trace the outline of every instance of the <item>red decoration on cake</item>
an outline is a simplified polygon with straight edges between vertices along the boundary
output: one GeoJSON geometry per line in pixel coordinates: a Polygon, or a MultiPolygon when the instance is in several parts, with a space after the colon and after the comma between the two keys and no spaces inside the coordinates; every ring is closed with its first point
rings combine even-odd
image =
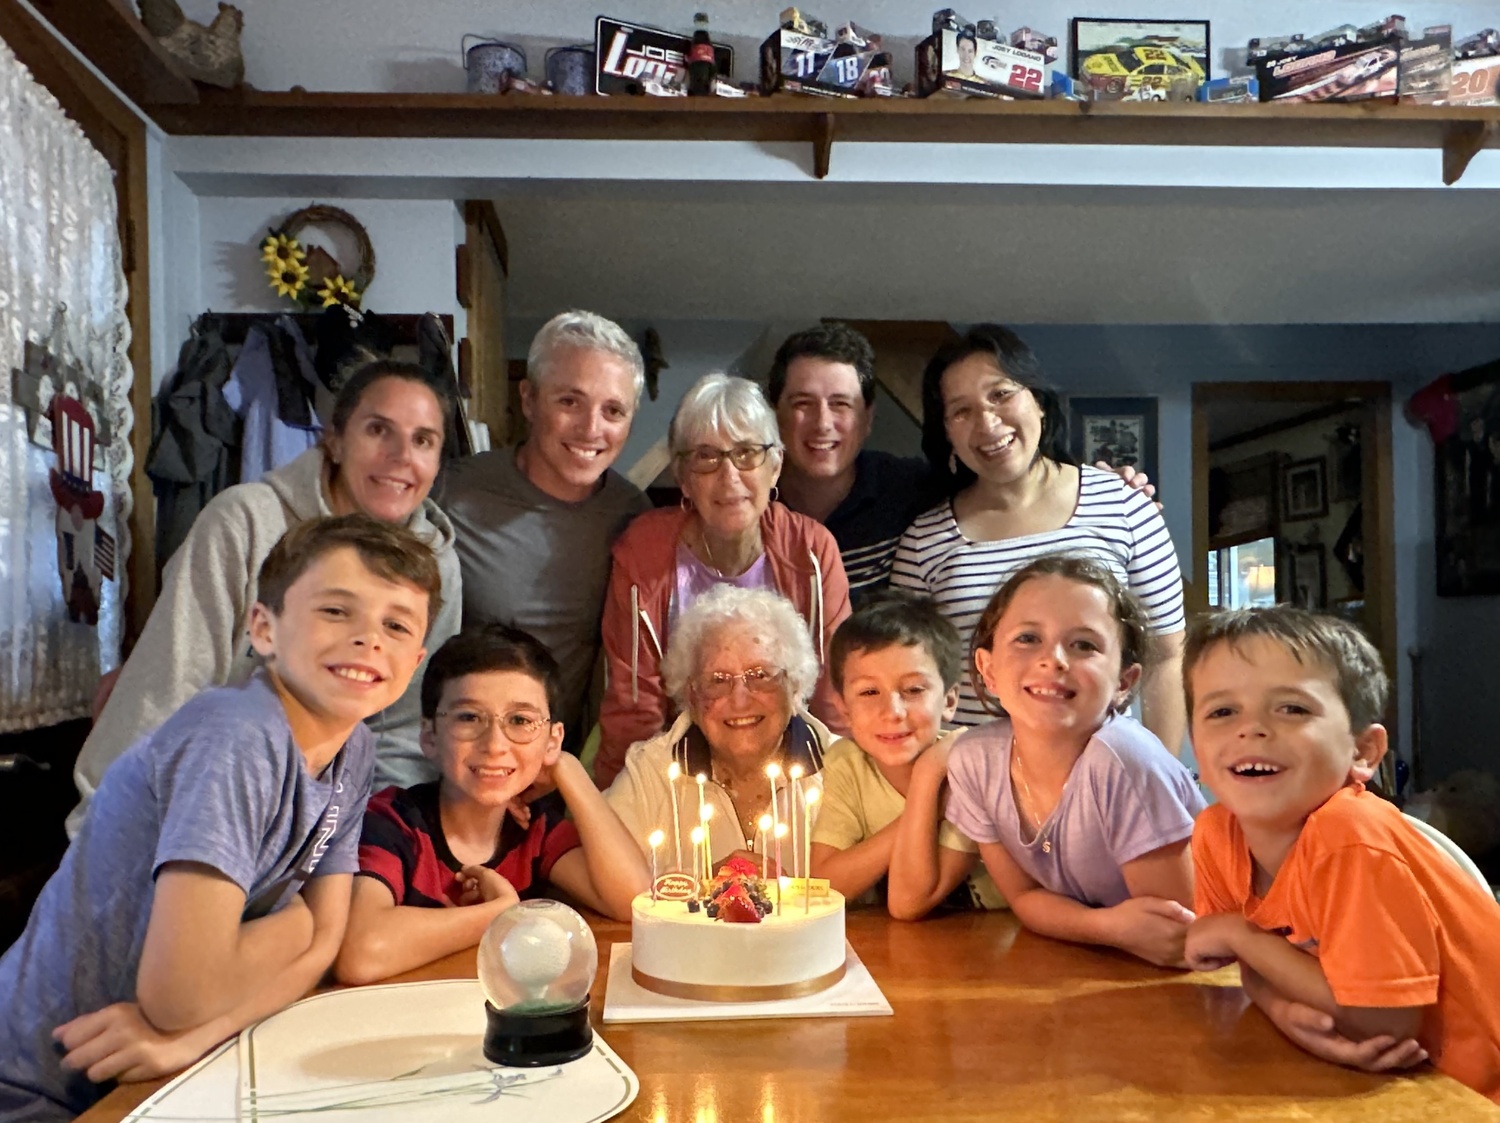
{"type": "Polygon", "coordinates": [[[759,923],[762,917],[770,912],[771,905],[755,864],[745,859],[733,858],[724,863],[708,887],[706,912],[709,917],[731,923],[759,923]]]}

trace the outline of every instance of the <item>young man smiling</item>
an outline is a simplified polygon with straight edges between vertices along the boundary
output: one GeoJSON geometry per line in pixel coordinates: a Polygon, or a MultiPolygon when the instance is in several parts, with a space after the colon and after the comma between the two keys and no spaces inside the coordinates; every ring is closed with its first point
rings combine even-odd
{"type": "Polygon", "coordinates": [[[599,647],[599,624],[608,580],[611,544],[628,521],[651,506],[641,491],[610,469],[624,447],[644,381],[644,365],[637,346],[619,325],[589,312],[567,311],[544,324],[532,342],[520,403],[531,433],[521,446],[482,453],[453,465],[439,483],[439,501],[455,526],[463,583],[463,621],[468,628],[499,622],[528,631],[545,645],[563,669],[562,703],[555,716],[566,725],[568,747],[575,752],[588,729],[584,706],[599,647]]]}
{"type": "Polygon", "coordinates": [[[773,361],[768,390],[786,452],[779,483],[782,501],[793,510],[823,522],[838,543],[855,605],[887,584],[897,544],[910,522],[943,498],[942,481],[925,461],[862,448],[871,431],[875,406],[874,352],[866,337],[845,325],[828,322],[794,334],[781,345],[773,361]]]}

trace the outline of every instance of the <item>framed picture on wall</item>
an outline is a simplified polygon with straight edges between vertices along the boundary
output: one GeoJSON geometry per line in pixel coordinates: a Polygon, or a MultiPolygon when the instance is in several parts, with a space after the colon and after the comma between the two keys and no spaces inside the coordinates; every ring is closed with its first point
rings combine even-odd
{"type": "Polygon", "coordinates": [[[1208,21],[1145,19],[1103,19],[1075,17],[1071,26],[1072,76],[1089,86],[1095,100],[1191,101],[1210,71],[1210,26],[1208,21]]]}
{"type": "Polygon", "coordinates": [[[1157,399],[1153,397],[1134,398],[1070,398],[1070,450],[1080,464],[1108,463],[1112,467],[1129,466],[1145,472],[1160,491],[1161,483],[1157,468],[1158,422],[1157,399]]]}
{"type": "Polygon", "coordinates": [[[1326,457],[1316,457],[1291,463],[1283,470],[1282,513],[1283,521],[1293,521],[1325,517],[1328,512],[1326,465],[1326,457]]]}
{"type": "Polygon", "coordinates": [[[1286,576],[1280,599],[1309,610],[1324,610],[1327,606],[1326,548],[1321,542],[1303,545],[1287,544],[1283,550],[1283,565],[1286,576]]]}

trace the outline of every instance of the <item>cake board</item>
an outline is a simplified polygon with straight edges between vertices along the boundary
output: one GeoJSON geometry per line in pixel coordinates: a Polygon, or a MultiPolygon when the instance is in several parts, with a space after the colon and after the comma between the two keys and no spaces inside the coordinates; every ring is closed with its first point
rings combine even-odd
{"type": "Polygon", "coordinates": [[[264,1121],[303,1117],[322,1123],[454,1123],[492,1119],[507,1108],[557,1123],[599,1123],[623,1111],[639,1093],[638,1079],[596,1032],[590,1053],[564,1065],[523,1068],[497,1066],[484,1059],[481,1042],[485,1027],[484,998],[475,980],[448,980],[355,988],[312,996],[245,1030],[237,1039],[167,1085],[126,1118],[143,1123],[264,1121]]]}
{"type": "Polygon", "coordinates": [[[871,975],[846,939],[845,975],[837,983],[819,993],[788,999],[742,1003],[701,1001],[667,996],[643,988],[632,978],[631,943],[612,944],[602,1020],[605,1024],[703,1020],[730,1020],[823,1017],[889,1016],[894,1012],[871,975]]]}

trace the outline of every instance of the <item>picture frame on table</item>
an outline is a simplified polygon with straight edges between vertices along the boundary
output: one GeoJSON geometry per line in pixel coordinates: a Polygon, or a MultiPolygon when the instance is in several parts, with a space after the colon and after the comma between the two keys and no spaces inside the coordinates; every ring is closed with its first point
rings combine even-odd
{"type": "Polygon", "coordinates": [[[1326,559],[1326,546],[1320,543],[1286,544],[1282,551],[1285,579],[1280,600],[1312,611],[1322,611],[1328,607],[1326,559]]]}
{"type": "Polygon", "coordinates": [[[1206,20],[1141,19],[1076,17],[1070,22],[1071,76],[1088,87],[1096,100],[1190,101],[1211,72],[1210,23],[1206,20]],[[1087,65],[1091,56],[1101,56],[1094,66],[1087,65]]]}
{"type": "Polygon", "coordinates": [[[1069,399],[1070,451],[1080,464],[1092,465],[1102,460],[1116,468],[1128,465],[1147,474],[1160,492],[1161,482],[1158,470],[1158,400],[1154,397],[1118,398],[1074,398],[1069,399]]]}
{"type": "Polygon", "coordinates": [[[1316,457],[1293,462],[1285,467],[1282,474],[1282,521],[1296,521],[1326,517],[1328,511],[1328,498],[1326,457],[1316,457]]]}

